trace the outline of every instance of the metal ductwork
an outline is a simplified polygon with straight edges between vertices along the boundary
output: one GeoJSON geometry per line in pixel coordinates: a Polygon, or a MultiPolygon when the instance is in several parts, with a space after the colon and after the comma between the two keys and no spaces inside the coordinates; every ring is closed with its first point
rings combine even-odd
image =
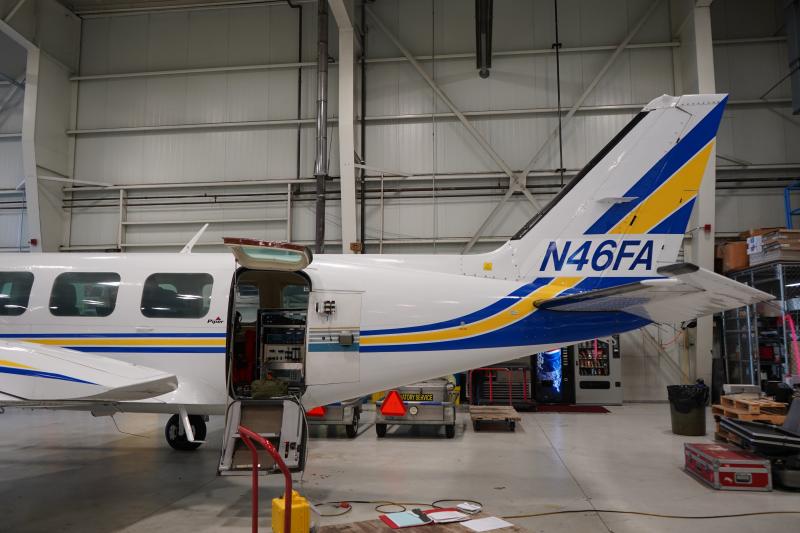
{"type": "Polygon", "coordinates": [[[491,65],[493,0],[475,0],[476,53],[476,66],[479,71],[480,77],[484,79],[489,77],[491,65]]]}
{"type": "Polygon", "coordinates": [[[325,211],[326,195],[325,191],[328,168],[327,129],[328,67],[328,21],[327,0],[319,0],[318,5],[318,43],[317,66],[317,105],[316,128],[316,143],[314,175],[316,179],[315,238],[315,253],[322,253],[324,248],[325,232],[325,211]]]}

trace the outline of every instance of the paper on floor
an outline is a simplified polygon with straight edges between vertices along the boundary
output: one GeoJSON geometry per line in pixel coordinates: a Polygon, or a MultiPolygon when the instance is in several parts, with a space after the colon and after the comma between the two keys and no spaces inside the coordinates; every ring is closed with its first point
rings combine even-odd
{"type": "Polygon", "coordinates": [[[440,511],[428,512],[426,514],[437,523],[445,523],[462,521],[468,518],[467,514],[458,511],[450,510],[444,510],[440,511]]]}
{"type": "Polygon", "coordinates": [[[467,502],[463,502],[455,506],[460,510],[472,514],[481,511],[482,507],[483,506],[467,502]]]}
{"type": "Polygon", "coordinates": [[[513,527],[513,524],[496,517],[479,518],[461,523],[466,527],[476,532],[482,532],[509,527],[513,527]]]}

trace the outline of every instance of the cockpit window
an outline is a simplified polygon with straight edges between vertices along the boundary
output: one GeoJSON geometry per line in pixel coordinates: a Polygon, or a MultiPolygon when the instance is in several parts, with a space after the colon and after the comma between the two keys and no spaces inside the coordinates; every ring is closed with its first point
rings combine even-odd
{"type": "Polygon", "coordinates": [[[25,312],[28,305],[30,294],[34,279],[34,275],[29,272],[0,272],[0,316],[18,316],[25,312]]]}
{"type": "Polygon", "coordinates": [[[152,318],[202,318],[209,312],[213,279],[210,274],[202,273],[157,273],[149,276],[145,281],[141,303],[141,311],[144,316],[152,318]]]}
{"type": "Polygon", "coordinates": [[[105,317],[110,315],[114,310],[121,279],[119,274],[107,272],[69,272],[58,275],[52,289],[49,306],[51,314],[55,316],[105,317]]]}

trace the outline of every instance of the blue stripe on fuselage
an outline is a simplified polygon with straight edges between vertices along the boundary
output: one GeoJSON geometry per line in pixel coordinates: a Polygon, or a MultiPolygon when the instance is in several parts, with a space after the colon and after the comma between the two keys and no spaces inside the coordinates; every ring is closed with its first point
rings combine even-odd
{"type": "Polygon", "coordinates": [[[84,384],[97,385],[95,383],[60,374],[30,369],[0,366],[0,373],[26,376],[33,377],[66,381],[84,384]]]}
{"type": "MultiPolygon", "coordinates": [[[[359,350],[363,353],[384,352],[432,351],[467,349],[480,349],[573,342],[589,338],[598,338],[639,328],[650,323],[649,320],[623,312],[559,312],[539,309],[524,318],[500,329],[471,337],[451,340],[420,343],[373,345],[362,345],[359,350]]],[[[584,279],[575,286],[562,292],[562,296],[615,287],[654,278],[650,277],[593,277],[584,279]]],[[[466,320],[462,318],[448,321],[457,325],[466,320]]],[[[548,282],[553,278],[539,278],[548,282]]]]}
{"type": "Polygon", "coordinates": [[[640,328],[650,323],[650,320],[623,312],[560,312],[541,309],[536,312],[504,328],[473,337],[438,342],[376,345],[366,345],[361,347],[361,353],[382,352],[436,351],[449,350],[484,349],[551,344],[567,344],[590,338],[599,338],[640,328]]]}

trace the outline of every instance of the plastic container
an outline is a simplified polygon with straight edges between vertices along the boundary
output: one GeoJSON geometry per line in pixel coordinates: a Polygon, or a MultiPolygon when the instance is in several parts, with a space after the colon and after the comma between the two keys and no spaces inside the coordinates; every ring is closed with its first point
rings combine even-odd
{"type": "MultiPolygon", "coordinates": [[[[297,492],[292,490],[291,525],[291,533],[308,533],[311,529],[311,509],[308,501],[297,492]]],[[[285,498],[283,493],[280,497],[272,499],[272,520],[271,524],[273,533],[284,533],[285,498]]]]}
{"type": "Polygon", "coordinates": [[[679,435],[690,436],[702,436],[706,434],[706,406],[709,395],[709,388],[700,379],[696,385],[672,385],[667,387],[670,406],[672,432],[679,435]]]}

